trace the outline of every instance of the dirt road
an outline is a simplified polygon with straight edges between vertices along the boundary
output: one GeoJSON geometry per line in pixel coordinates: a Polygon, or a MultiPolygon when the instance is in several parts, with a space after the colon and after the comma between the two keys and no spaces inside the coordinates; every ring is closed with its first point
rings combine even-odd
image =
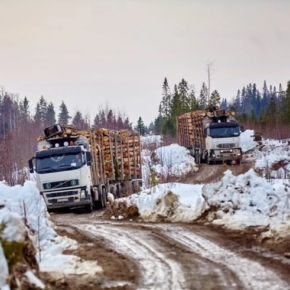
{"type": "Polygon", "coordinates": [[[223,173],[228,169],[232,171],[234,175],[237,175],[242,174],[246,172],[251,168],[253,168],[253,162],[250,158],[246,158],[249,156],[245,156],[240,165],[215,164],[212,165],[202,164],[199,165],[199,170],[192,176],[189,178],[194,178],[195,181],[201,183],[205,183],[216,182],[220,180],[223,176],[223,173]]]}
{"type": "MultiPolygon", "coordinates": [[[[289,264],[282,259],[278,259],[270,254],[249,248],[247,245],[242,245],[215,230],[203,226],[183,224],[172,224],[160,223],[154,224],[123,221],[108,221],[102,220],[102,212],[93,212],[95,213],[78,215],[73,213],[52,215],[52,219],[58,227],[58,232],[77,240],[80,244],[79,248],[69,253],[78,255],[87,260],[97,260],[104,270],[105,278],[102,285],[96,286],[93,289],[213,289],[290,289],[289,264]]],[[[66,285],[66,289],[77,289],[70,285],[66,285]]]]}

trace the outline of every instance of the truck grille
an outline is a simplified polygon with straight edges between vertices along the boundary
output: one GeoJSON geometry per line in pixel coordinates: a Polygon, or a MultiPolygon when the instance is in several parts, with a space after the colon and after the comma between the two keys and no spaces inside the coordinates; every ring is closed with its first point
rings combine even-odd
{"type": "Polygon", "coordinates": [[[71,180],[67,180],[54,182],[48,183],[43,183],[43,188],[46,189],[60,188],[67,187],[75,186],[79,185],[79,181],[77,179],[73,179],[71,180]]]}
{"type": "Polygon", "coordinates": [[[228,143],[224,144],[219,144],[218,143],[217,148],[234,148],[235,146],[235,144],[233,143],[228,143]]]}
{"type": "Polygon", "coordinates": [[[47,198],[59,197],[63,197],[73,195],[77,195],[78,193],[78,191],[64,191],[66,192],[62,192],[50,193],[46,194],[47,198]]]}
{"type": "Polygon", "coordinates": [[[60,201],[57,199],[53,199],[49,200],[49,202],[54,204],[57,203],[61,203],[74,202],[74,198],[72,197],[68,198],[67,199],[67,200],[60,201]]]}

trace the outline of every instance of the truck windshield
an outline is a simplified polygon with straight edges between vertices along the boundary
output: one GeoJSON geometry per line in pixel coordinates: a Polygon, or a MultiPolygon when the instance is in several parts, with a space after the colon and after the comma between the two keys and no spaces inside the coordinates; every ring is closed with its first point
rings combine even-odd
{"type": "Polygon", "coordinates": [[[231,137],[236,137],[240,135],[239,127],[237,126],[233,127],[218,127],[210,128],[210,136],[214,138],[231,137]]]}
{"type": "Polygon", "coordinates": [[[45,173],[63,171],[72,170],[77,169],[83,166],[84,164],[81,153],[68,153],[70,154],[66,154],[56,155],[56,154],[39,158],[40,157],[36,158],[36,172],[42,174],[40,173],[45,173]]]}

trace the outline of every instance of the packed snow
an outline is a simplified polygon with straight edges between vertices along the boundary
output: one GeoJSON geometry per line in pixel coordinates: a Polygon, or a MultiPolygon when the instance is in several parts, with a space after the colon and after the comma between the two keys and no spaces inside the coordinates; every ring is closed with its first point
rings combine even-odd
{"type": "MultiPolygon", "coordinates": [[[[98,273],[101,277],[102,269],[95,263],[89,263],[85,261],[81,261],[78,257],[71,255],[65,255],[61,253],[66,249],[74,249],[78,246],[75,241],[67,238],[58,236],[54,230],[54,226],[50,220],[47,212],[45,203],[38,190],[34,181],[26,181],[23,186],[19,185],[11,187],[2,182],[0,184],[0,204],[2,208],[0,211],[0,225],[5,224],[4,230],[0,231],[0,237],[9,241],[22,241],[27,230],[37,250],[36,258],[39,264],[41,271],[49,272],[54,275],[65,274],[59,269],[64,269],[66,275],[74,275],[79,273],[79,268],[86,269],[94,269],[94,271],[86,271],[94,276],[98,273]]],[[[0,287],[4,287],[8,273],[7,262],[4,257],[2,247],[0,242],[0,287]]],[[[41,283],[37,277],[32,277],[33,273],[27,272],[26,275],[30,282],[40,287],[41,283]]],[[[79,274],[83,276],[83,272],[79,274]]]]}

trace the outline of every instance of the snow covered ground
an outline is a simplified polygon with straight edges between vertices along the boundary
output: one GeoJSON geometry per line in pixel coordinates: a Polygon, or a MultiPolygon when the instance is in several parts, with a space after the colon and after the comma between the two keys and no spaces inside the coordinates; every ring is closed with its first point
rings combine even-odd
{"type": "MultiPolygon", "coordinates": [[[[40,195],[36,187],[35,182],[27,180],[23,186],[18,185],[11,187],[2,182],[0,184],[0,204],[2,208],[0,211],[0,238],[10,241],[23,241],[24,233],[27,231],[37,250],[36,258],[39,264],[41,271],[49,272],[53,275],[73,275],[78,274],[79,269],[92,269],[86,273],[93,275],[98,274],[101,276],[102,270],[96,263],[81,261],[78,257],[71,255],[62,255],[64,249],[73,249],[77,247],[77,243],[73,240],[63,237],[58,236],[54,230],[54,226],[50,221],[43,198],[40,195]],[[5,226],[3,231],[1,231],[1,225],[5,226]],[[60,269],[65,269],[65,272],[60,271],[60,269]]],[[[7,262],[4,257],[2,247],[0,242],[0,289],[4,286],[8,273],[7,262]]],[[[36,283],[37,279],[32,272],[27,272],[27,278],[36,283]]]]}
{"type": "MultiPolygon", "coordinates": [[[[268,231],[264,235],[272,235],[287,236],[290,228],[290,185],[288,179],[290,156],[288,143],[283,143],[273,140],[263,140],[264,147],[258,151],[252,137],[254,131],[248,130],[241,135],[243,153],[250,150],[251,157],[255,162],[255,170],[251,169],[247,172],[235,177],[230,170],[226,171],[222,179],[218,182],[210,184],[185,184],[174,182],[160,183],[170,176],[180,177],[193,170],[198,170],[193,158],[186,149],[176,144],[158,147],[162,142],[161,137],[150,136],[143,138],[142,142],[147,144],[158,143],[157,149],[150,150],[145,148],[142,152],[144,184],[146,188],[139,193],[116,201],[125,203],[129,206],[133,204],[137,206],[141,217],[146,221],[193,222],[206,212],[208,222],[233,229],[244,229],[250,226],[267,227],[268,231]],[[157,173],[160,184],[152,186],[150,173],[153,169],[157,173]]],[[[50,221],[44,202],[35,186],[35,181],[26,181],[23,186],[10,187],[0,182],[0,204],[5,206],[0,212],[0,224],[7,224],[7,231],[0,232],[0,236],[16,241],[22,238],[23,224],[24,220],[37,251],[36,257],[42,271],[46,271],[56,275],[68,275],[88,273],[97,277],[102,277],[102,268],[97,265],[83,261],[73,255],[62,255],[63,249],[73,249],[77,246],[76,242],[65,237],[59,237],[54,230],[54,226],[50,221]],[[59,270],[65,268],[65,273],[59,270]]],[[[7,263],[0,243],[0,288],[4,286],[8,272],[7,263]]],[[[42,283],[28,271],[26,277],[35,283],[42,283]]]]}
{"type": "MultiPolygon", "coordinates": [[[[268,234],[285,236],[290,230],[290,210],[289,206],[290,186],[288,179],[269,179],[259,175],[255,170],[264,169],[278,161],[285,160],[290,163],[290,154],[289,147],[285,142],[283,146],[278,141],[270,140],[263,140],[265,147],[263,152],[256,149],[257,143],[253,141],[253,130],[246,130],[241,136],[242,148],[243,152],[253,149],[252,158],[256,159],[256,168],[238,176],[234,176],[230,170],[226,171],[222,179],[217,183],[202,185],[174,183],[159,184],[117,202],[124,202],[129,206],[133,204],[137,205],[141,217],[146,221],[155,221],[162,220],[172,222],[191,222],[200,217],[203,212],[208,211],[207,220],[214,224],[218,224],[231,229],[244,229],[250,226],[269,227],[268,234]]],[[[158,148],[155,152],[158,160],[162,154],[164,161],[168,155],[170,162],[165,161],[163,167],[160,162],[155,165],[151,163],[150,168],[162,173],[166,165],[177,166],[179,174],[184,174],[190,166],[195,169],[194,161],[188,154],[187,150],[182,150],[176,143],[172,145],[158,148]]],[[[148,152],[143,152],[143,158],[148,158],[148,152]]],[[[278,170],[284,170],[290,167],[286,166],[278,170]]]]}

